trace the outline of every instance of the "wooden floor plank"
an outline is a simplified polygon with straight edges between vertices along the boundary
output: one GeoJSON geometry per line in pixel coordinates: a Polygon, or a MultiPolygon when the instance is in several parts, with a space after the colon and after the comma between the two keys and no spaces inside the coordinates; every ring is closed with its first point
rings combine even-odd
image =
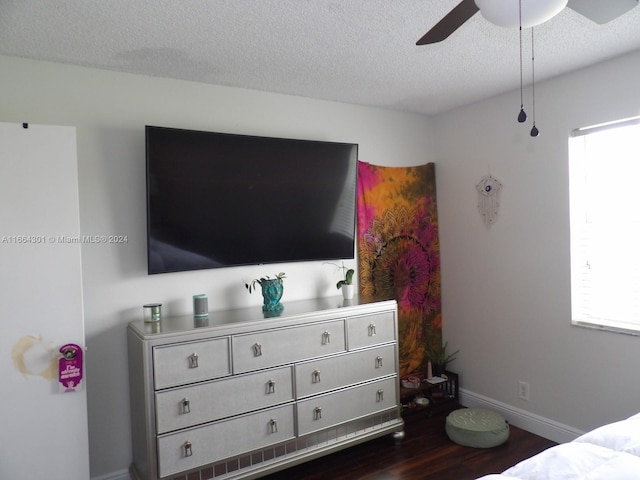
{"type": "Polygon", "coordinates": [[[499,473],[510,466],[555,444],[551,441],[510,425],[510,439],[503,445],[488,449],[478,449],[457,445],[449,440],[445,431],[446,414],[430,417],[423,413],[413,413],[406,416],[405,439],[397,444],[389,437],[379,438],[315,460],[266,476],[264,480],[407,480],[472,480],[489,473],[499,473]]]}

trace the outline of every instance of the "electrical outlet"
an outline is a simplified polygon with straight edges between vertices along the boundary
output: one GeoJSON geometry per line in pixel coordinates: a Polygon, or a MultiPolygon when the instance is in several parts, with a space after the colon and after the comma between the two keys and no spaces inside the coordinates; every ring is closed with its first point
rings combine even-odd
{"type": "Polygon", "coordinates": [[[529,400],[530,391],[530,387],[529,383],[523,381],[519,381],[518,386],[518,397],[523,400],[529,400]]]}

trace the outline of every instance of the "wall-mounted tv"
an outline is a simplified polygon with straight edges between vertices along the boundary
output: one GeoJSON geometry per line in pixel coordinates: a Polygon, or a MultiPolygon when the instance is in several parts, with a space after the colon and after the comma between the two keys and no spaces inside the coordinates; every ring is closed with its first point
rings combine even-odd
{"type": "Polygon", "coordinates": [[[354,257],[357,155],[357,144],[264,137],[146,126],[148,273],[153,274],[233,266],[303,261],[349,259],[354,257]]]}

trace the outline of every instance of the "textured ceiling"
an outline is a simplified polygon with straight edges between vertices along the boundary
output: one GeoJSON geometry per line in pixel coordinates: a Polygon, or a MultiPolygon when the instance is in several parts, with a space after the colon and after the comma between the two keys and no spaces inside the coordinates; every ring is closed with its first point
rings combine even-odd
{"type": "MultiPolygon", "coordinates": [[[[518,31],[491,25],[478,14],[442,43],[417,47],[415,42],[457,4],[458,0],[288,0],[0,0],[0,54],[149,75],[238,87],[416,112],[431,115],[518,88],[520,79],[518,31]]],[[[600,26],[568,8],[535,30],[535,72],[537,81],[580,68],[640,48],[640,6],[615,20],[600,26]]],[[[525,83],[530,83],[531,36],[525,32],[525,83]]]]}

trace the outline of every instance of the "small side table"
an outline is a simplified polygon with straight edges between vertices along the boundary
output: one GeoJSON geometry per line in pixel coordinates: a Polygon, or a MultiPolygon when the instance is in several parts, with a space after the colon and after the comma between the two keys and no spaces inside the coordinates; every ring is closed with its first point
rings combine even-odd
{"type": "Polygon", "coordinates": [[[418,388],[408,388],[401,386],[400,391],[400,395],[403,408],[403,415],[420,412],[424,413],[430,416],[445,412],[448,413],[459,408],[459,374],[449,371],[445,372],[446,379],[438,383],[430,383],[423,377],[418,388]],[[416,400],[421,398],[426,399],[425,405],[416,400]]]}

